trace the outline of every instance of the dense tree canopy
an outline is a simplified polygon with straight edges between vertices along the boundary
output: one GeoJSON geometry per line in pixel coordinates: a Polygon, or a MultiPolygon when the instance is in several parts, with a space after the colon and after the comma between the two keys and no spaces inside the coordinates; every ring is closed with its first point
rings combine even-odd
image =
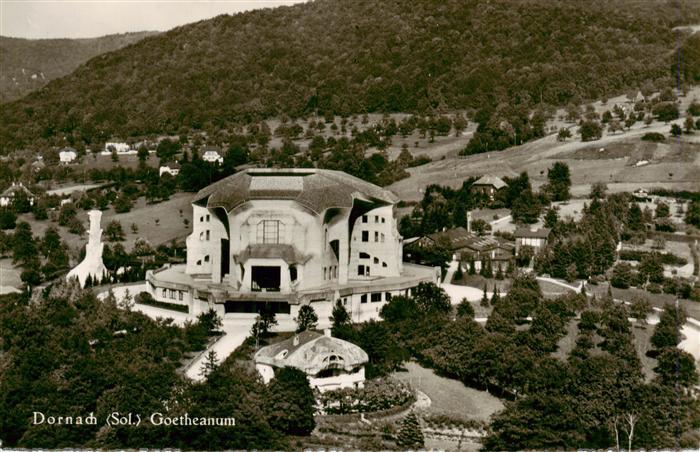
{"type": "MultiPolygon", "coordinates": [[[[346,115],[377,111],[425,111],[442,108],[479,108],[507,103],[526,111],[536,104],[564,105],[635,89],[646,81],[671,87],[671,64],[677,61],[672,52],[678,39],[670,29],[680,23],[696,23],[699,15],[697,2],[685,2],[681,18],[673,1],[659,0],[640,2],[635,0],[578,2],[552,2],[547,0],[449,1],[340,1],[324,0],[276,9],[260,10],[198,22],[141,41],[129,47],[94,58],[67,77],[53,81],[39,91],[3,107],[0,125],[2,151],[39,143],[81,142],[92,144],[108,140],[113,135],[125,137],[166,132],[179,133],[180,129],[214,129],[284,113],[294,118],[314,112],[346,115]]],[[[478,121],[488,142],[518,142],[537,129],[537,119],[527,115],[485,114],[498,122],[478,121]]],[[[697,59],[689,59],[681,74],[693,81],[697,75],[697,59]]],[[[697,52],[689,44],[687,53],[697,52]]]]}

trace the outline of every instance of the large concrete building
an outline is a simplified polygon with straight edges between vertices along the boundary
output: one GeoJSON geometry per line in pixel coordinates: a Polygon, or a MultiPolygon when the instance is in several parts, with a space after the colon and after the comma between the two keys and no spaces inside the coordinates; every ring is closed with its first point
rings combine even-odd
{"type": "Polygon", "coordinates": [[[316,169],[247,169],[201,190],[193,199],[193,231],[187,238],[187,263],[147,273],[148,289],[157,301],[186,305],[193,316],[211,307],[222,315],[254,315],[265,307],[279,314],[295,317],[301,305],[310,304],[322,320],[328,318],[335,300],[341,300],[355,322],[378,317],[380,309],[393,295],[405,294],[421,282],[438,282],[440,269],[402,263],[402,238],[398,232],[394,209],[397,198],[391,192],[341,172],[316,169]]]}

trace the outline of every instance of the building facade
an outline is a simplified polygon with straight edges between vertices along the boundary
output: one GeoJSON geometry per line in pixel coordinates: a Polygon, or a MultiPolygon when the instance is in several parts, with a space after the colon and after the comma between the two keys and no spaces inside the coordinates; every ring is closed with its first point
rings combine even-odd
{"type": "Polygon", "coordinates": [[[275,369],[291,367],[301,370],[306,374],[312,389],[316,389],[321,392],[344,388],[362,388],[365,380],[365,373],[364,366],[369,360],[367,353],[355,344],[330,336],[330,330],[326,330],[324,335],[311,331],[305,331],[283,341],[261,348],[254,356],[255,365],[265,384],[269,383],[275,376],[275,369]]]}
{"type": "Polygon", "coordinates": [[[536,255],[547,245],[551,229],[547,228],[534,228],[522,227],[516,229],[514,235],[516,242],[516,254],[520,254],[521,249],[526,246],[531,247],[536,255]]]}
{"type": "Polygon", "coordinates": [[[485,175],[472,184],[471,189],[473,193],[481,193],[487,196],[493,201],[495,195],[501,190],[507,187],[507,184],[500,178],[495,176],[489,175],[485,175]]]}
{"type": "Polygon", "coordinates": [[[248,169],[220,181],[200,191],[193,200],[193,230],[187,239],[187,263],[147,273],[149,290],[156,300],[187,305],[192,315],[212,307],[222,315],[254,315],[263,309],[294,317],[301,305],[310,304],[321,319],[329,316],[335,301],[340,299],[355,322],[378,317],[380,308],[394,295],[405,294],[421,282],[438,282],[439,269],[402,263],[402,238],[398,232],[394,209],[397,199],[391,192],[341,172],[316,169],[248,169]]]}
{"type": "Polygon", "coordinates": [[[24,186],[22,182],[11,182],[13,184],[0,194],[0,207],[5,207],[13,205],[15,198],[20,192],[24,193],[30,206],[34,205],[35,196],[29,189],[24,186]]]}

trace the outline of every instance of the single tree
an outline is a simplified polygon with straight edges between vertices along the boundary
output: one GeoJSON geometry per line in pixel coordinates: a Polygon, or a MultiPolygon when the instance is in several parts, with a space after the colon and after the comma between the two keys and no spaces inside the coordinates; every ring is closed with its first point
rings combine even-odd
{"type": "Polygon", "coordinates": [[[572,136],[571,131],[567,128],[563,127],[559,129],[557,136],[557,140],[562,142],[565,141],[572,136]]]}
{"type": "Polygon", "coordinates": [[[590,197],[594,199],[598,199],[601,200],[605,198],[607,190],[607,185],[602,182],[596,182],[591,186],[590,197]]]}
{"type": "Polygon", "coordinates": [[[274,379],[270,381],[268,388],[269,397],[266,408],[269,413],[269,422],[273,428],[288,435],[306,436],[310,434],[315,427],[314,415],[316,407],[315,397],[305,373],[298,369],[290,367],[285,367],[277,371],[274,379]]]}
{"type": "Polygon", "coordinates": [[[686,314],[682,307],[677,308],[668,302],[664,307],[664,309],[660,316],[660,321],[656,326],[653,334],[650,340],[652,344],[656,349],[661,350],[668,347],[675,347],[680,343],[681,337],[680,331],[686,320],[686,314]]]}
{"type": "Polygon", "coordinates": [[[460,302],[457,307],[457,316],[460,317],[474,318],[475,314],[474,308],[471,304],[466,298],[462,298],[460,302]]]}
{"type": "Polygon", "coordinates": [[[489,300],[487,292],[488,287],[485,283],[482,292],[482,297],[480,302],[480,306],[484,307],[488,307],[489,305],[489,300]]]}
{"type": "Polygon", "coordinates": [[[108,241],[112,242],[123,241],[125,238],[125,234],[123,230],[122,226],[120,222],[116,220],[112,220],[107,226],[105,232],[106,237],[108,241]]]}
{"type": "Polygon", "coordinates": [[[686,352],[675,347],[668,347],[663,349],[657,359],[657,365],[654,369],[661,384],[671,386],[679,385],[685,388],[691,388],[698,383],[698,374],[693,356],[686,352]]]}
{"type": "Polygon", "coordinates": [[[199,374],[203,377],[206,378],[214,371],[218,368],[219,364],[219,360],[217,354],[215,350],[212,349],[206,354],[205,359],[202,363],[199,374]]]}
{"type": "Polygon", "coordinates": [[[630,313],[637,321],[639,323],[646,326],[646,320],[648,315],[652,312],[652,308],[651,304],[647,298],[639,296],[641,297],[634,297],[630,306],[630,313]]]}
{"type": "Polygon", "coordinates": [[[569,167],[566,163],[558,161],[548,170],[547,175],[548,179],[547,190],[553,201],[564,201],[569,199],[570,195],[569,191],[571,186],[571,180],[569,167]]]}
{"type": "Polygon", "coordinates": [[[337,299],[332,311],[331,315],[329,318],[331,321],[334,329],[339,327],[344,326],[349,324],[351,320],[350,316],[348,312],[343,305],[340,299],[337,299]]]}
{"type": "Polygon", "coordinates": [[[299,333],[308,330],[316,328],[318,320],[318,317],[314,309],[309,305],[304,305],[300,307],[298,315],[295,320],[297,323],[297,327],[296,332],[299,333]]]}
{"type": "Polygon", "coordinates": [[[424,447],[424,439],[420,425],[416,415],[412,410],[402,421],[400,429],[398,433],[396,442],[399,447],[405,450],[408,449],[420,449],[424,447]]]}

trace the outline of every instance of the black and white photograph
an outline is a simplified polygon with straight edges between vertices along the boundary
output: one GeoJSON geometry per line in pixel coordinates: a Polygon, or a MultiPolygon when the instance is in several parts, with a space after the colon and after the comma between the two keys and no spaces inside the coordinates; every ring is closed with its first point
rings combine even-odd
{"type": "Polygon", "coordinates": [[[0,451],[43,450],[479,451],[700,450],[700,0],[0,0],[0,451]]]}

